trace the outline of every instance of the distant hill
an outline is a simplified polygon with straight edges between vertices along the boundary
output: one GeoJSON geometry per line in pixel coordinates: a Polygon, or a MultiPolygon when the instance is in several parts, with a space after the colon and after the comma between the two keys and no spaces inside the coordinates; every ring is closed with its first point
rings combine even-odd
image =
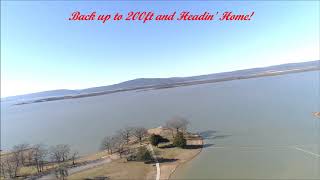
{"type": "Polygon", "coordinates": [[[60,89],[58,90],[56,90],[46,91],[34,93],[23,95],[12,96],[3,98],[1,98],[1,101],[18,101],[16,100],[25,101],[36,100],[38,99],[52,97],[62,96],[73,95],[77,94],[78,92],[74,90],[60,89]]]}
{"type": "Polygon", "coordinates": [[[171,84],[179,82],[182,82],[184,78],[140,78],[136,79],[127,81],[117,84],[106,86],[97,87],[80,90],[80,93],[90,93],[106,91],[112,91],[122,89],[134,88],[141,87],[158,85],[163,84],[171,84]]]}
{"type": "Polygon", "coordinates": [[[124,89],[141,87],[145,86],[164,85],[194,81],[204,80],[208,80],[224,78],[232,77],[237,76],[243,76],[250,75],[258,73],[263,73],[275,71],[280,71],[298,69],[302,69],[318,67],[320,66],[320,61],[312,61],[308,62],[298,63],[293,63],[273,66],[267,67],[248,69],[229,72],[219,73],[204,75],[185,77],[160,78],[141,78],[127,81],[117,84],[106,86],[97,87],[85,89],[81,90],[80,93],[90,93],[106,91],[111,91],[119,89],[124,89]]]}
{"type": "Polygon", "coordinates": [[[127,81],[117,84],[105,86],[91,88],[79,90],[64,90],[66,89],[48,91],[29,94],[2,98],[1,101],[15,101],[15,103],[22,104],[38,102],[57,100],[64,99],[77,98],[100,95],[119,92],[126,91],[142,89],[153,89],[166,88],[199,84],[207,83],[211,83],[230,80],[243,79],[265,76],[277,75],[282,74],[300,72],[305,71],[309,71],[320,70],[320,60],[300,63],[295,63],[279,65],[267,67],[248,69],[229,72],[211,74],[205,75],[186,77],[158,78],[141,78],[127,81]]]}

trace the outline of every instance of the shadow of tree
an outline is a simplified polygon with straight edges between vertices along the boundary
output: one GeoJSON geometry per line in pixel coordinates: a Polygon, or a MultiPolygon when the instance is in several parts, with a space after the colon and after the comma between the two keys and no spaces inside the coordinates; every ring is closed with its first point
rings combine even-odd
{"type": "MultiPolygon", "coordinates": [[[[170,162],[174,162],[178,160],[179,159],[171,158],[164,158],[160,157],[162,158],[158,158],[158,162],[161,163],[170,162]]],[[[146,164],[152,164],[156,162],[153,160],[144,162],[146,164]]]]}
{"type": "Polygon", "coordinates": [[[183,148],[186,149],[198,149],[203,147],[203,145],[187,145],[183,148]]]}
{"type": "Polygon", "coordinates": [[[179,159],[171,158],[172,159],[166,158],[159,158],[158,161],[160,163],[170,162],[174,162],[178,160],[179,159]]]}
{"type": "Polygon", "coordinates": [[[217,134],[217,131],[213,130],[206,130],[208,131],[204,131],[199,133],[202,138],[205,139],[209,139],[213,137],[216,132],[217,134]]]}
{"type": "Polygon", "coordinates": [[[210,140],[217,139],[221,139],[226,138],[232,136],[230,135],[214,135],[219,131],[211,130],[206,130],[208,131],[204,131],[199,133],[202,138],[205,139],[212,139],[210,140]]]}
{"type": "Polygon", "coordinates": [[[158,148],[162,149],[169,148],[174,148],[175,146],[171,143],[169,144],[167,144],[159,146],[158,148]]]}
{"type": "Polygon", "coordinates": [[[213,144],[204,144],[203,147],[204,148],[210,147],[215,145],[213,144]]]}
{"type": "Polygon", "coordinates": [[[97,176],[99,177],[90,178],[86,178],[83,180],[109,180],[110,178],[106,176],[97,176]]]}
{"type": "Polygon", "coordinates": [[[209,139],[222,139],[232,136],[230,135],[216,135],[218,136],[214,136],[211,138],[209,139]]]}
{"type": "MultiPolygon", "coordinates": [[[[205,148],[215,145],[213,144],[206,144],[202,145],[187,145],[183,148],[186,149],[194,149],[205,148]]],[[[161,146],[158,148],[162,149],[169,148],[173,148],[176,147],[172,145],[174,144],[168,144],[166,145],[161,146]]]]}

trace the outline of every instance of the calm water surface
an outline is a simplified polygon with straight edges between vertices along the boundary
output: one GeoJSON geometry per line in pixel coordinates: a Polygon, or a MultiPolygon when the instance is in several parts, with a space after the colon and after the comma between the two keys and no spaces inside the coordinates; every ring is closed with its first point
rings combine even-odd
{"type": "Polygon", "coordinates": [[[98,150],[101,140],[104,136],[113,134],[116,130],[125,126],[137,126],[154,127],[163,125],[166,120],[176,115],[184,116],[190,120],[192,130],[201,133],[205,136],[206,147],[200,155],[191,162],[179,168],[174,178],[184,178],[197,179],[201,178],[220,179],[240,178],[245,179],[251,178],[270,179],[320,179],[320,157],[316,156],[320,154],[320,121],[311,114],[316,111],[320,111],[319,97],[319,71],[251,79],[158,90],[120,93],[86,98],[13,106],[5,103],[1,103],[1,146],[5,149],[21,142],[53,144],[66,143],[84,154],[98,150]]]}

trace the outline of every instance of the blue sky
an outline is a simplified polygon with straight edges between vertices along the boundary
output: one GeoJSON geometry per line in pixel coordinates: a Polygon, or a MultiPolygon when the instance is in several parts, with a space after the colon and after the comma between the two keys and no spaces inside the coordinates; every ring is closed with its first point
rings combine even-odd
{"type": "Polygon", "coordinates": [[[28,2],[12,1],[1,1],[1,97],[56,89],[78,89],[106,85],[137,78],[188,76],[220,72],[294,62],[300,62],[320,59],[319,54],[319,16],[319,1],[294,2],[286,1],[267,1],[263,2],[247,1],[240,2],[206,1],[189,1],[150,1],[144,2],[129,1],[125,2],[111,1],[78,1],[74,2],[58,1],[32,1],[28,2]],[[185,10],[195,13],[232,11],[236,13],[247,13],[255,11],[253,20],[245,22],[205,22],[201,21],[195,22],[188,21],[160,22],[151,21],[144,24],[138,21],[134,22],[107,22],[103,24],[99,22],[73,22],[67,20],[73,11],[88,13],[95,11],[99,13],[111,13],[120,12],[124,14],[130,11],[152,11],[159,13],[179,12],[185,10]]]}

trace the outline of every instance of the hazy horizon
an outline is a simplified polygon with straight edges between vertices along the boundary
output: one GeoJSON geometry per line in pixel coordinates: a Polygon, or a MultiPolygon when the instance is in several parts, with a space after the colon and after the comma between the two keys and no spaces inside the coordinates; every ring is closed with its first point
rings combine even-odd
{"type": "MultiPolygon", "coordinates": [[[[165,77],[140,77],[133,79],[128,79],[123,81],[117,82],[113,84],[102,84],[97,86],[91,87],[87,87],[80,89],[62,89],[64,88],[56,89],[52,89],[41,91],[33,92],[24,94],[20,94],[9,96],[2,96],[1,94],[1,99],[11,97],[24,95],[38,93],[44,92],[48,92],[58,90],[69,90],[74,91],[81,90],[85,89],[98,87],[107,86],[113,85],[125,82],[138,79],[144,79],[161,78],[178,78],[189,77],[205,75],[213,74],[224,73],[236,71],[246,70],[249,69],[262,68],[275,66],[280,65],[292,64],[296,63],[295,61],[294,63],[276,64],[268,66],[263,66],[248,68],[244,69],[240,69],[229,71],[215,72],[207,74],[200,74],[189,76],[183,76],[165,77]]],[[[309,62],[318,61],[320,62],[320,60],[310,60],[312,61],[297,62],[298,63],[305,63],[309,62]]]]}

